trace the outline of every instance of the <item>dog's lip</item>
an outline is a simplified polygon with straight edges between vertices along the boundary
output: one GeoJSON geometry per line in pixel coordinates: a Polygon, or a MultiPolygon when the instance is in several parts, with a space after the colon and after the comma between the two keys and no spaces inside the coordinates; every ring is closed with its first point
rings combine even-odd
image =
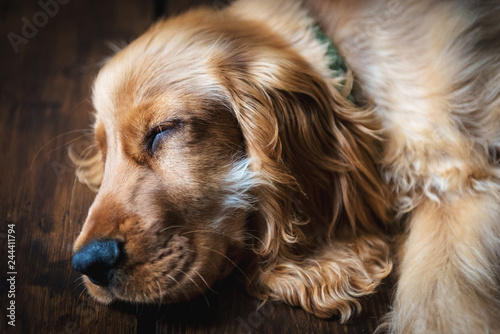
{"type": "Polygon", "coordinates": [[[105,283],[99,280],[94,279],[86,275],[83,275],[84,279],[86,282],[91,284],[95,287],[100,288],[98,289],[104,290],[109,292],[111,290],[109,289],[111,284],[109,283],[105,283]]]}
{"type": "Polygon", "coordinates": [[[100,286],[104,286],[108,285],[106,283],[95,280],[90,277],[87,276],[87,277],[92,284],[100,286]]]}
{"type": "MultiPolygon", "coordinates": [[[[126,289],[133,284],[138,283],[142,280],[134,274],[134,268],[144,263],[141,259],[129,257],[126,262],[122,262],[120,267],[110,271],[107,284],[99,278],[92,278],[86,275],[81,275],[84,281],[90,294],[96,298],[96,300],[104,304],[108,304],[119,301],[134,303],[142,303],[157,302],[156,298],[145,300],[143,294],[139,293],[130,293],[132,289],[126,289]]],[[[174,233],[165,238],[163,246],[164,250],[170,250],[170,254],[176,254],[179,247],[185,248],[190,247],[192,242],[189,238],[178,233],[174,233]],[[172,248],[168,246],[172,242],[172,248]]],[[[168,274],[175,276],[179,267],[183,271],[187,271],[182,266],[187,263],[191,266],[195,258],[195,252],[185,252],[186,256],[178,257],[173,256],[176,259],[169,262],[172,266],[168,274]]],[[[183,293],[176,293],[172,296],[169,292],[158,297],[165,303],[173,303],[185,300],[183,293]]],[[[170,288],[178,288],[179,281],[172,281],[170,288]]],[[[166,258],[170,258],[167,254],[166,258]]]]}
{"type": "Polygon", "coordinates": [[[99,286],[104,288],[108,286],[113,278],[114,270],[110,270],[107,274],[107,278],[102,280],[95,279],[89,276],[85,275],[92,284],[99,286]]]}
{"type": "Polygon", "coordinates": [[[89,293],[92,296],[99,302],[107,305],[113,302],[117,299],[115,294],[111,290],[112,287],[108,286],[110,285],[104,286],[96,284],[90,280],[90,278],[83,274],[83,279],[89,293]]]}

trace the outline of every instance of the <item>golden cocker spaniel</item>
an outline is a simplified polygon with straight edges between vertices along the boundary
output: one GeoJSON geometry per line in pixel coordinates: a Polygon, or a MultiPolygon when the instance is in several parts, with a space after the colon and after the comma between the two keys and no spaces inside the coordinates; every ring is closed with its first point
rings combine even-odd
{"type": "Polygon", "coordinates": [[[80,163],[78,178],[99,190],[74,248],[73,266],[83,273],[88,292],[103,304],[117,300],[172,303],[198,295],[232,270],[247,253],[253,254],[244,269],[249,278],[248,291],[264,300],[280,300],[324,318],[338,315],[343,322],[360,309],[359,297],[373,293],[395,264],[398,279],[393,308],[382,328],[392,333],[500,333],[499,259],[500,251],[500,7],[499,1],[423,0],[277,0],[240,0],[223,9],[202,8],[159,22],[108,61],[94,82],[93,97],[96,119],[94,126],[97,155],[72,158],[80,163]],[[333,45],[346,61],[344,67],[333,45]]]}

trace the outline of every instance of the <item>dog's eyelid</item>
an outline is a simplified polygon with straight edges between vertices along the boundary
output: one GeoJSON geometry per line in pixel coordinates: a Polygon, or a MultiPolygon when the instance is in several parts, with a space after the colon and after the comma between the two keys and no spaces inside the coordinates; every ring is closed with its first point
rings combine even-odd
{"type": "Polygon", "coordinates": [[[184,123],[178,119],[173,120],[165,121],[151,128],[146,138],[146,143],[148,152],[152,154],[156,151],[157,146],[159,145],[163,138],[174,130],[181,126],[184,123]]]}
{"type": "Polygon", "coordinates": [[[171,130],[179,126],[183,123],[182,121],[178,119],[173,119],[175,120],[171,120],[165,121],[159,124],[154,126],[149,130],[148,137],[153,137],[163,132],[171,130]]]}

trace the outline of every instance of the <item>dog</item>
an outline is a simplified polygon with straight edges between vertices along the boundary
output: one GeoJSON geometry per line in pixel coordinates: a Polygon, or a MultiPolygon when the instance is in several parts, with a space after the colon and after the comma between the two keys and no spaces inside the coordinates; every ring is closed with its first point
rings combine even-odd
{"type": "Polygon", "coordinates": [[[147,32],[111,58],[100,71],[93,86],[94,126],[96,154],[72,158],[82,166],[77,171],[79,179],[98,191],[74,248],[73,267],[81,272],[89,293],[102,304],[114,301],[174,303],[197,296],[244,261],[248,292],[265,301],[283,301],[325,319],[337,315],[343,323],[361,309],[360,297],[372,294],[394,268],[398,279],[392,308],[380,329],[393,333],[500,333],[499,259],[500,255],[500,3],[493,1],[429,0],[305,0],[240,0],[223,9],[200,8],[154,24],[147,32]]]}

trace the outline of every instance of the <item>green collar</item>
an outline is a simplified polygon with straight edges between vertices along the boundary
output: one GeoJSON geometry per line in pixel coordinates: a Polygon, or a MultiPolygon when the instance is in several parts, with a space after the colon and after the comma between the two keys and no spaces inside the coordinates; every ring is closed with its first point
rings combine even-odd
{"type": "MultiPolygon", "coordinates": [[[[317,40],[321,42],[321,44],[327,44],[327,49],[326,54],[330,60],[329,65],[329,69],[333,71],[335,76],[343,76],[348,72],[347,68],[343,59],[335,47],[330,39],[322,29],[315,23],[312,28],[315,34],[317,40]]],[[[354,103],[354,99],[350,93],[347,98],[354,103]]]]}

